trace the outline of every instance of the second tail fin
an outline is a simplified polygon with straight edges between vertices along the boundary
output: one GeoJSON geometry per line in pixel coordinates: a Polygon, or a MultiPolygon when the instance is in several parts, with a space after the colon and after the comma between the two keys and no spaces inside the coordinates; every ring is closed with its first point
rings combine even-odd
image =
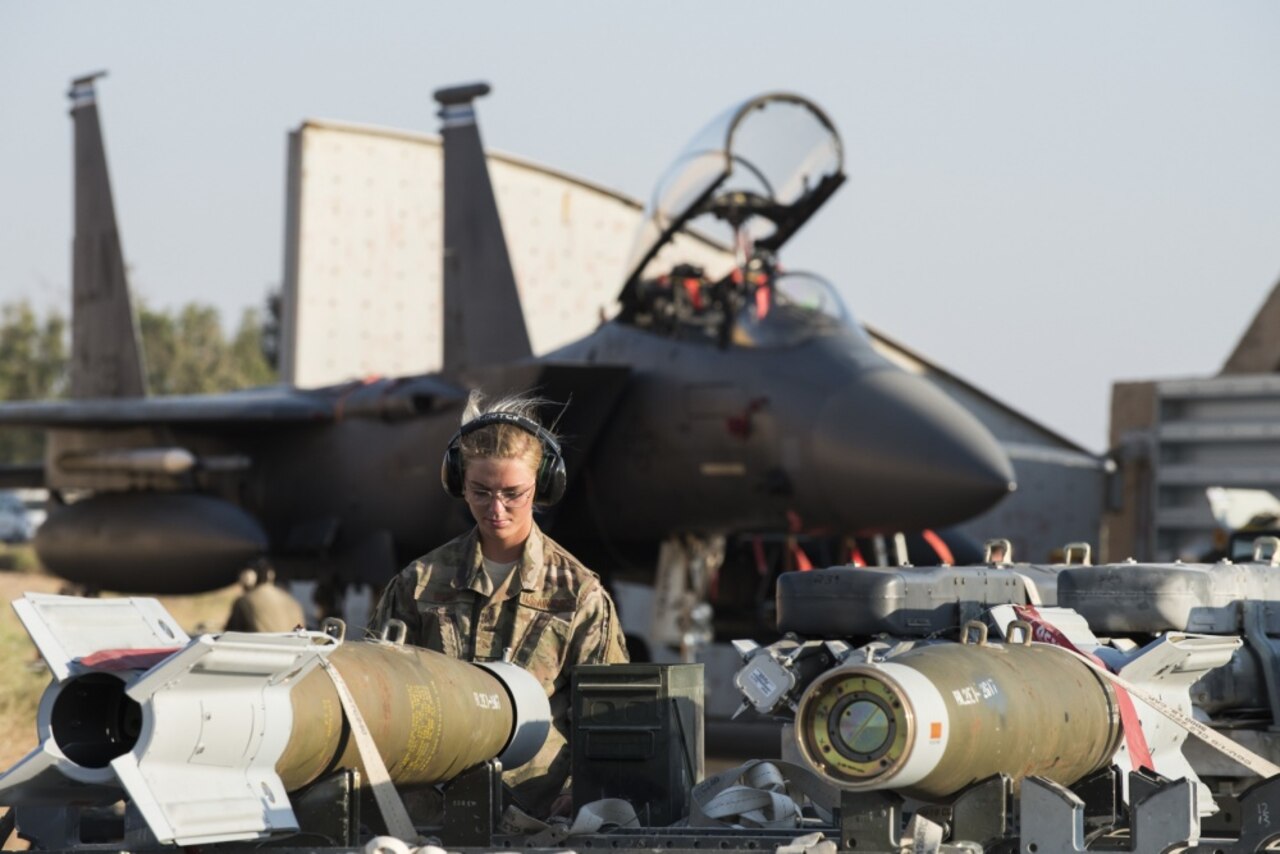
{"type": "Polygon", "coordinates": [[[74,182],[75,230],[73,248],[72,289],[73,293],[70,380],[71,398],[141,397],[147,394],[138,333],[126,275],[96,102],[94,82],[103,72],[75,79],[69,93],[74,130],[74,182]]]}
{"type": "Polygon", "coordinates": [[[481,83],[438,90],[434,95],[441,106],[444,170],[443,370],[448,372],[512,361],[531,355],[530,342],[472,104],[474,99],[489,92],[489,85],[481,83]]]}

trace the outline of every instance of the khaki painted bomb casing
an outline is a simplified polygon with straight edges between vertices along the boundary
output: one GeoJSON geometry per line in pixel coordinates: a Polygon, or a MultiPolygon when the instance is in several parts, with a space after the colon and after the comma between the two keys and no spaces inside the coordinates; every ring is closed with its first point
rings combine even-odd
{"type": "MultiPolygon", "coordinates": [[[[500,755],[520,735],[520,713],[510,695],[528,685],[509,686],[489,667],[467,663],[432,651],[405,645],[347,643],[335,650],[328,660],[347,684],[394,782],[410,784],[446,781],[468,767],[500,755]]],[[[335,685],[322,669],[313,670],[290,693],[294,727],[275,769],[289,792],[304,786],[335,767],[363,767],[354,738],[350,737],[335,685]]],[[[529,674],[509,664],[510,677],[531,681],[540,695],[543,690],[529,674]]]]}
{"type": "Polygon", "coordinates": [[[1017,781],[1034,774],[1068,785],[1109,763],[1123,734],[1113,687],[1064,650],[1042,645],[945,643],[919,647],[882,662],[845,665],[822,675],[805,690],[797,710],[795,733],[801,755],[824,778],[846,790],[893,790],[925,800],[950,796],[972,783],[1001,772],[1017,781]]]}

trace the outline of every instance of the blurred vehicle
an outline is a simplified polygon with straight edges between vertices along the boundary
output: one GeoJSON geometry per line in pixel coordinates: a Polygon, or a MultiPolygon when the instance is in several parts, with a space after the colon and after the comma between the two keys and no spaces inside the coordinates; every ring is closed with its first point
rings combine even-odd
{"type": "Polygon", "coordinates": [[[47,518],[48,512],[49,490],[42,488],[21,488],[13,491],[23,503],[27,520],[33,537],[47,518]]]}
{"type": "Polygon", "coordinates": [[[22,497],[15,491],[2,491],[0,495],[0,540],[6,543],[23,543],[28,541],[32,538],[35,529],[28,515],[27,507],[22,497]]]}

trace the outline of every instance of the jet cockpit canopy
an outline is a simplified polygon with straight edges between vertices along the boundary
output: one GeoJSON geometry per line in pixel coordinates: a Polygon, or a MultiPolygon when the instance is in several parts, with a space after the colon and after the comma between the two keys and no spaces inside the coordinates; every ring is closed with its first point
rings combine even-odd
{"type": "Polygon", "coordinates": [[[659,259],[659,254],[682,229],[699,219],[697,232],[734,248],[740,266],[759,248],[774,254],[844,181],[842,141],[829,118],[815,104],[795,94],[773,93],[751,98],[722,113],[693,138],[660,179],[645,210],[644,219],[630,255],[621,301],[627,305],[639,281],[670,271],[671,265],[684,259],[659,259]]]}
{"type": "Polygon", "coordinates": [[[815,104],[795,94],[777,93],[755,97],[726,110],[693,138],[656,185],[632,250],[618,320],[665,336],[716,342],[721,346],[786,346],[841,327],[860,332],[829,285],[816,277],[785,272],[777,263],[776,252],[844,181],[842,143],[831,121],[815,104]],[[691,240],[717,247],[714,252],[690,251],[691,240]]]}

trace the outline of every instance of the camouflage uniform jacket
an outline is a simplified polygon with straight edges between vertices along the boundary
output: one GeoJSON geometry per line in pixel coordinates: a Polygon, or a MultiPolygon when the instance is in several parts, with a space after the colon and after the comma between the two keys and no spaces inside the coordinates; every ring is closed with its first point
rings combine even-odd
{"type": "Polygon", "coordinates": [[[370,623],[376,629],[393,617],[407,623],[407,642],[466,660],[497,660],[510,648],[513,662],[537,676],[551,701],[552,727],[545,744],[531,762],[504,774],[504,781],[512,787],[522,807],[534,815],[544,816],[569,779],[571,756],[568,748],[571,668],[577,664],[624,662],[628,660],[621,627],[612,601],[596,576],[534,525],[517,568],[497,591],[483,570],[478,532],[474,529],[427,554],[400,572],[385,589],[370,623]]]}

